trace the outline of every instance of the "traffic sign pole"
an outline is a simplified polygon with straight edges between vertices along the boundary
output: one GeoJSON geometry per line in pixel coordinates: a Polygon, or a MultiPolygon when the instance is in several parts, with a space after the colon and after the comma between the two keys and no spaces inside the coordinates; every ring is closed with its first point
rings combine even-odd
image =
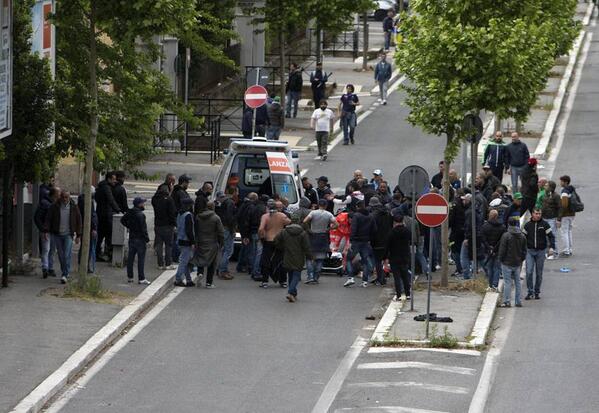
{"type": "MultiPolygon", "coordinates": [[[[256,108],[253,108],[252,127],[252,138],[253,140],[255,136],[256,124],[256,108]]],[[[256,84],[258,84],[260,77],[260,67],[258,67],[256,71],[256,84]]]]}
{"type": "Polygon", "coordinates": [[[413,289],[414,284],[415,264],[415,257],[417,237],[416,238],[415,223],[416,223],[415,214],[416,207],[415,204],[416,200],[415,199],[416,195],[415,191],[416,187],[416,175],[415,170],[411,170],[412,176],[412,182],[411,201],[412,205],[411,222],[412,246],[411,251],[411,263],[410,286],[410,294],[411,296],[410,311],[414,311],[414,299],[415,297],[413,289]]]}
{"type": "Polygon", "coordinates": [[[477,251],[476,217],[476,201],[475,194],[476,190],[475,186],[475,182],[477,167],[477,147],[478,145],[475,140],[471,145],[472,156],[471,157],[471,183],[472,193],[471,204],[472,214],[471,218],[472,222],[472,256],[473,260],[472,269],[472,276],[477,278],[478,274],[477,251]]]}
{"type": "Polygon", "coordinates": [[[426,315],[426,319],[425,338],[428,339],[429,337],[429,330],[430,308],[431,295],[432,279],[432,268],[433,246],[433,229],[437,227],[429,227],[429,262],[430,270],[428,275],[427,298],[426,315]]]}

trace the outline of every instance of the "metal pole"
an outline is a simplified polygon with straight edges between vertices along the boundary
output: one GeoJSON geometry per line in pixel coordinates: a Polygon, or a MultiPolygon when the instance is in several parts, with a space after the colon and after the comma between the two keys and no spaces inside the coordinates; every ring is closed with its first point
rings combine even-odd
{"type": "Polygon", "coordinates": [[[461,146],[462,156],[461,173],[462,187],[466,187],[467,182],[467,178],[468,152],[468,146],[467,144],[463,142],[461,146]]]}
{"type": "MultiPolygon", "coordinates": [[[[39,240],[40,234],[37,226],[33,223],[31,233],[32,237],[31,252],[31,258],[37,258],[40,256],[39,251],[39,240]]],[[[32,183],[32,215],[34,214],[39,204],[39,191],[40,183],[32,183]]]]}
{"type": "Polygon", "coordinates": [[[3,218],[2,223],[2,288],[8,288],[9,263],[8,251],[9,239],[9,224],[10,211],[12,204],[12,200],[10,197],[10,182],[9,178],[10,168],[7,161],[4,161],[3,176],[2,207],[3,212],[2,217],[3,218]]]}
{"type": "MultiPolygon", "coordinates": [[[[429,330],[430,308],[431,295],[432,277],[432,271],[429,270],[428,281],[427,301],[426,318],[426,325],[425,338],[428,339],[429,337],[429,330]]],[[[429,227],[429,265],[431,270],[432,270],[433,244],[433,231],[434,227],[429,227]]]]}
{"type": "Polygon", "coordinates": [[[410,311],[414,311],[414,299],[415,295],[413,289],[414,284],[415,264],[416,240],[415,215],[415,199],[416,195],[415,191],[416,179],[416,173],[414,169],[411,169],[412,177],[411,205],[411,231],[412,237],[411,260],[410,289],[411,300],[410,307],[410,311]]]}
{"type": "MultiPolygon", "coordinates": [[[[187,107],[189,100],[189,70],[190,66],[191,52],[190,48],[186,48],[185,72],[185,81],[184,102],[187,107]]],[[[184,137],[185,143],[185,155],[188,156],[188,145],[189,125],[187,121],[185,123],[185,133],[184,137]]]]}
{"type": "Polygon", "coordinates": [[[24,200],[23,194],[24,186],[22,182],[19,182],[16,187],[16,199],[17,203],[16,208],[16,223],[15,227],[16,237],[16,263],[21,264],[23,263],[24,251],[24,200]]]}
{"type": "MultiPolygon", "coordinates": [[[[256,130],[256,108],[253,109],[252,128],[252,140],[254,139],[256,130]]],[[[256,80],[255,85],[257,85],[259,84],[260,74],[260,67],[258,67],[256,71],[256,80]]]]}
{"type": "Polygon", "coordinates": [[[477,144],[472,142],[471,149],[471,174],[472,202],[471,206],[472,210],[472,247],[472,257],[473,259],[472,274],[474,278],[478,275],[477,260],[477,254],[476,219],[476,199],[475,195],[476,191],[475,184],[475,180],[477,168],[477,144]]]}

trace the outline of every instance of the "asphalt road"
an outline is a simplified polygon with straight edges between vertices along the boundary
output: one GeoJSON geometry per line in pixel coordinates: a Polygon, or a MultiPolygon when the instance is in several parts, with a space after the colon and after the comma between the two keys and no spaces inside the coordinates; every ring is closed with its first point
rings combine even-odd
{"type": "Polygon", "coordinates": [[[599,394],[595,391],[599,368],[597,353],[599,338],[598,324],[595,317],[599,309],[597,294],[599,286],[596,269],[599,265],[596,249],[599,226],[599,212],[596,207],[599,203],[599,184],[595,173],[599,142],[597,132],[599,128],[599,32],[595,27],[590,29],[594,35],[566,131],[564,144],[557,158],[554,176],[556,182],[563,173],[570,175],[585,204],[585,211],[576,217],[573,232],[574,244],[573,257],[547,263],[543,279],[542,300],[532,302],[524,300],[524,308],[501,310],[497,316],[502,317],[509,311],[516,311],[513,324],[500,358],[494,385],[487,407],[487,412],[599,412],[599,394]],[[571,273],[558,272],[561,267],[570,267],[571,273]]]}

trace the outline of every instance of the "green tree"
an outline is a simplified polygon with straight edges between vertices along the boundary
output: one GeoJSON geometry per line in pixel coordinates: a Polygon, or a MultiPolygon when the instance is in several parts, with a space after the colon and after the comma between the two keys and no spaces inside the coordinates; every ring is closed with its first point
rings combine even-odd
{"type": "Polygon", "coordinates": [[[85,154],[84,192],[85,196],[85,210],[81,265],[79,271],[80,288],[86,284],[91,214],[90,185],[94,169],[118,166],[134,166],[152,154],[156,119],[165,112],[174,112],[184,119],[191,120],[190,114],[177,100],[169,88],[166,78],[153,67],[161,55],[154,41],[155,35],[166,34],[176,36],[182,43],[217,58],[223,55],[218,46],[211,45],[202,35],[219,32],[220,27],[208,12],[201,10],[199,0],[135,0],[112,2],[94,0],[60,1],[54,20],[58,32],[57,53],[57,105],[60,113],[57,123],[58,147],[61,151],[85,154]]]}
{"type": "MultiPolygon", "coordinates": [[[[555,40],[569,37],[552,34],[550,27],[553,22],[540,19],[538,13],[542,0],[510,1],[491,3],[481,0],[432,2],[424,0],[414,0],[412,5],[413,13],[405,17],[402,26],[404,42],[399,48],[396,57],[397,65],[407,76],[410,82],[404,87],[407,92],[406,102],[411,109],[408,119],[412,124],[420,126],[425,132],[446,137],[445,166],[448,170],[458,151],[467,131],[462,130],[462,122],[465,114],[492,111],[502,118],[514,118],[520,121],[525,120],[539,92],[543,89],[559,47],[570,48],[555,40]]],[[[447,284],[447,240],[448,228],[446,223],[443,227],[443,284],[447,284]]],[[[449,179],[446,173],[443,185],[445,196],[449,197],[449,179]]]]}

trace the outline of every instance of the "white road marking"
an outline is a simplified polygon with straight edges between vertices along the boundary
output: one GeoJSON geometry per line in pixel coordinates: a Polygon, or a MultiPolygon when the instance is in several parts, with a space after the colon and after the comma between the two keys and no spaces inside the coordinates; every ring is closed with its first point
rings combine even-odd
{"type": "Polygon", "coordinates": [[[458,349],[431,348],[408,347],[372,347],[368,350],[368,354],[392,353],[395,352],[415,352],[419,351],[432,352],[438,352],[456,354],[475,356],[480,356],[481,352],[476,350],[458,349]]]}
{"type": "Polygon", "coordinates": [[[366,413],[448,413],[445,412],[429,410],[413,408],[397,406],[378,406],[376,407],[348,408],[335,409],[335,413],[353,412],[366,413]]]}
{"type": "Polygon", "coordinates": [[[312,413],[327,413],[335,398],[342,386],[352,367],[362,350],[367,345],[367,340],[362,337],[357,337],[353,344],[347,352],[331,378],[325,387],[320,397],[312,410],[312,413]]]}
{"type": "MultiPolygon", "coordinates": [[[[149,324],[180,294],[184,291],[185,287],[175,287],[144,316],[123,336],[98,359],[90,368],[65,390],[63,394],[46,410],[46,413],[54,413],[58,412],[67,405],[70,400],[75,397],[80,390],[84,389],[94,376],[104,368],[112,358],[128,344],[149,324]]],[[[191,276],[195,282],[196,275],[191,276]]]]}
{"type": "Polygon", "coordinates": [[[398,388],[405,387],[412,387],[430,391],[435,391],[456,394],[468,394],[469,390],[468,388],[453,386],[447,386],[418,382],[406,381],[408,382],[401,381],[397,382],[375,382],[353,383],[348,384],[348,387],[377,388],[390,388],[394,387],[398,388]]]}
{"type": "Polygon", "coordinates": [[[407,361],[409,362],[380,362],[362,363],[357,366],[357,370],[368,369],[421,369],[465,375],[475,375],[476,369],[455,366],[451,366],[422,362],[407,361]]]}

